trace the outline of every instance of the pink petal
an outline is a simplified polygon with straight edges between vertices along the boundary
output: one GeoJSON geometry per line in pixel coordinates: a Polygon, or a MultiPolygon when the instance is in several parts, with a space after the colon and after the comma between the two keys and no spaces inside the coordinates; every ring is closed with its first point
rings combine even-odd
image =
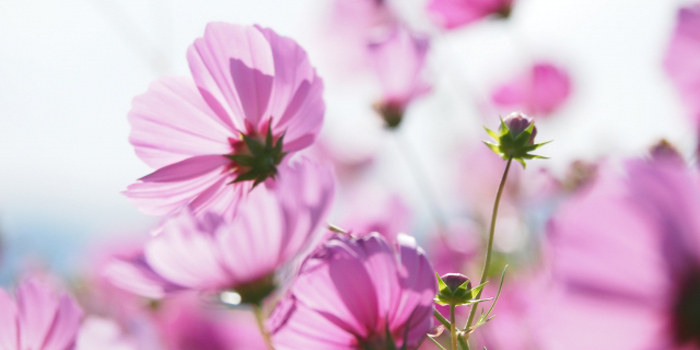
{"type": "Polygon", "coordinates": [[[34,280],[29,280],[19,286],[17,290],[17,301],[19,317],[20,335],[21,348],[36,349],[41,349],[51,328],[58,309],[57,299],[52,290],[46,286],[34,280]]]}
{"type": "Polygon", "coordinates": [[[665,56],[664,65],[667,73],[676,86],[680,93],[681,97],[687,108],[692,119],[696,124],[700,123],[700,10],[700,5],[692,5],[681,9],[678,13],[677,20],[677,24],[665,56]]]}
{"type": "Polygon", "coordinates": [[[196,155],[231,153],[228,138],[238,138],[237,131],[217,118],[199,93],[195,84],[185,78],[166,77],[152,83],[147,92],[134,98],[129,116],[131,127],[130,142],[134,145],[137,155],[151,167],[157,168],[176,163],[196,155]]]}
{"type": "Polygon", "coordinates": [[[188,51],[188,60],[193,77],[203,96],[212,109],[217,110],[220,118],[237,129],[244,130],[246,120],[255,128],[266,114],[272,86],[271,78],[275,73],[272,54],[267,41],[257,28],[221,23],[211,23],[207,25],[204,37],[197,39],[188,51]]]}
{"type": "Polygon", "coordinates": [[[429,91],[429,86],[422,79],[421,74],[424,68],[429,44],[428,38],[418,36],[407,29],[402,27],[397,27],[382,40],[371,43],[368,47],[371,66],[378,77],[384,94],[383,101],[394,101],[404,104],[429,91]]]}
{"type": "Polygon", "coordinates": [[[160,233],[146,244],[144,251],[147,262],[160,276],[181,286],[202,290],[214,289],[229,286],[231,276],[222,265],[218,245],[210,233],[203,232],[197,224],[193,215],[189,210],[185,210],[165,222],[160,233]]]}
{"type": "Polygon", "coordinates": [[[105,278],[111,283],[119,288],[127,291],[147,298],[156,299],[163,298],[166,294],[185,288],[166,280],[157,274],[145,260],[145,257],[141,251],[137,256],[129,259],[116,259],[110,262],[105,268],[103,273],[105,278]]]}
{"type": "Polygon", "coordinates": [[[222,155],[201,155],[185,159],[177,163],[163,167],[152,173],[139,179],[141,182],[180,182],[190,180],[194,178],[203,176],[215,170],[219,170],[223,171],[224,166],[231,164],[231,161],[222,155]]]}
{"type": "Polygon", "coordinates": [[[432,0],[428,5],[427,9],[435,16],[436,22],[444,28],[449,29],[453,29],[470,24],[478,20],[498,11],[511,4],[514,0],[432,0]]]}
{"type": "Polygon", "coordinates": [[[63,293],[58,301],[58,309],[53,322],[51,330],[44,343],[42,350],[59,350],[74,349],[83,314],[82,311],[72,298],[63,293]]]}
{"type": "Polygon", "coordinates": [[[294,40],[278,35],[270,29],[257,27],[269,43],[274,61],[274,77],[271,95],[269,101],[268,115],[272,118],[274,131],[277,134],[285,133],[285,151],[295,151],[309,146],[320,132],[325,110],[325,105],[322,99],[323,83],[310,63],[306,53],[294,40]]]}
{"type": "Polygon", "coordinates": [[[207,173],[197,177],[193,177],[189,180],[178,182],[138,182],[130,185],[124,193],[129,199],[131,203],[144,213],[150,215],[165,215],[180,209],[195,199],[208,189],[216,187],[221,188],[223,183],[229,183],[228,176],[222,173],[226,169],[222,167],[213,169],[207,173]]]}
{"type": "Polygon", "coordinates": [[[4,290],[0,290],[0,315],[0,350],[14,350],[19,349],[17,310],[17,307],[14,301],[4,290]]]}

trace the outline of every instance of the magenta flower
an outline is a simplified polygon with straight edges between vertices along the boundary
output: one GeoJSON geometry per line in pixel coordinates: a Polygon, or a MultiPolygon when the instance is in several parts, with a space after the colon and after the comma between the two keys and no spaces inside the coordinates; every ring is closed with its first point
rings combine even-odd
{"type": "Polygon", "coordinates": [[[571,79],[566,71],[548,62],[536,62],[529,71],[497,87],[492,94],[492,102],[503,111],[520,110],[536,117],[546,117],[550,115],[562,106],[571,94],[571,79]]]}
{"type": "Polygon", "coordinates": [[[252,191],[235,216],[230,220],[209,212],[200,219],[195,218],[189,210],[185,210],[164,223],[161,232],[146,243],[142,254],[115,261],[106,271],[107,276],[117,285],[138,294],[151,297],[161,297],[169,293],[183,289],[209,291],[232,289],[241,294],[244,302],[257,302],[274,288],[274,273],[278,268],[316,243],[329,211],[333,195],[334,182],[331,170],[303,159],[283,167],[286,174],[273,184],[252,191]]]}
{"type": "Polygon", "coordinates": [[[0,349],[7,350],[73,350],[83,314],[80,308],[70,296],[64,293],[56,293],[50,286],[36,280],[30,279],[21,284],[16,290],[16,302],[4,291],[0,289],[0,349]]]}
{"type": "Polygon", "coordinates": [[[491,15],[496,15],[502,17],[509,17],[514,0],[431,0],[427,8],[433,15],[437,24],[446,29],[453,29],[471,24],[476,21],[491,15]]]}
{"type": "Polygon", "coordinates": [[[422,250],[417,246],[413,238],[402,234],[398,236],[397,253],[393,250],[382,236],[375,234],[360,238],[350,238],[346,236],[337,236],[329,241],[305,261],[298,276],[293,283],[288,293],[273,313],[270,323],[274,330],[273,341],[277,350],[294,349],[323,350],[350,349],[387,349],[388,342],[392,342],[399,348],[415,349],[432,326],[433,299],[437,290],[434,273],[422,250]]]}
{"type": "Polygon", "coordinates": [[[606,348],[622,350],[652,349],[683,350],[700,348],[700,219],[700,179],[696,171],[679,164],[677,159],[656,159],[652,161],[634,161],[626,165],[626,178],[606,168],[588,190],[580,192],[562,208],[552,226],[554,272],[558,280],[564,284],[564,293],[559,302],[549,297],[551,308],[549,332],[546,338],[550,348],[585,349],[602,345],[606,348]]]}
{"type": "Polygon", "coordinates": [[[691,115],[692,119],[696,126],[700,124],[700,4],[696,4],[688,7],[681,8],[678,13],[677,22],[673,35],[666,53],[664,64],[666,71],[680,92],[681,97],[691,115]]]}
{"type": "Polygon", "coordinates": [[[165,215],[187,206],[197,215],[205,211],[230,212],[240,198],[253,186],[277,174],[279,164],[287,154],[298,151],[312,144],[320,130],[325,109],[322,97],[323,84],[308,60],[306,53],[291,39],[279,36],[270,29],[211,22],[207,27],[203,38],[198,38],[189,49],[187,55],[193,79],[165,77],[152,84],[146,93],[135,98],[129,116],[132,129],[130,140],[140,158],[156,170],[129,187],[125,194],[144,214],[165,215]]]}
{"type": "Polygon", "coordinates": [[[404,27],[396,26],[386,36],[374,41],[368,45],[370,64],[378,78],[383,92],[381,100],[377,102],[376,108],[390,127],[394,127],[399,124],[408,104],[415,99],[430,91],[430,86],[422,77],[429,45],[428,39],[414,34],[404,27]]]}

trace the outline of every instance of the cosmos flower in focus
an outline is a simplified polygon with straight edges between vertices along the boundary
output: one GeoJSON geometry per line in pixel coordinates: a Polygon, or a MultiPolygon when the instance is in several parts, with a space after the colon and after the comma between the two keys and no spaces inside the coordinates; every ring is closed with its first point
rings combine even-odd
{"type": "Polygon", "coordinates": [[[198,216],[205,211],[233,213],[237,201],[254,186],[277,175],[279,166],[285,157],[312,144],[321,128],[325,106],[322,99],[323,84],[310,63],[304,50],[292,40],[278,35],[269,29],[221,23],[212,23],[207,26],[204,36],[196,40],[186,53],[193,79],[168,77],[155,81],[146,93],[135,98],[128,118],[132,128],[130,139],[141,159],[156,170],[129,187],[125,193],[133,204],[148,215],[167,215],[187,206],[198,216]]]}
{"type": "Polygon", "coordinates": [[[16,291],[16,302],[5,290],[0,290],[0,349],[15,350],[74,350],[78,332],[83,315],[82,311],[75,301],[67,294],[54,291],[50,286],[34,279],[29,279],[21,284],[16,291]]]}
{"type": "Polygon", "coordinates": [[[681,8],[678,13],[676,26],[666,53],[664,64],[667,73],[680,92],[681,97],[687,108],[696,127],[700,124],[700,4],[690,6],[681,8]]]}
{"type": "Polygon", "coordinates": [[[565,293],[549,315],[552,325],[545,338],[550,348],[587,349],[605,344],[605,348],[624,350],[652,349],[687,350],[700,349],[700,215],[700,178],[696,170],[679,163],[677,159],[664,159],[658,157],[650,161],[631,161],[626,166],[626,177],[605,168],[588,190],[581,191],[560,210],[551,226],[552,259],[556,279],[565,285],[565,293]]]}
{"type": "Polygon", "coordinates": [[[288,293],[273,313],[270,322],[274,330],[273,341],[277,350],[305,349],[311,350],[364,349],[382,349],[399,348],[415,349],[432,327],[433,299],[437,290],[434,272],[423,252],[410,236],[399,234],[396,252],[378,233],[360,238],[350,238],[346,236],[337,236],[328,241],[305,261],[298,276],[293,283],[288,293]]]}
{"type": "Polygon", "coordinates": [[[431,0],[428,5],[427,9],[433,16],[438,25],[446,29],[453,29],[468,25],[490,15],[494,15],[505,18],[509,16],[513,5],[514,0],[431,0]]]}
{"type": "Polygon", "coordinates": [[[524,74],[516,77],[510,81],[498,86],[492,93],[492,102],[504,111],[513,110],[521,110],[530,115],[540,118],[549,116],[562,106],[571,94],[571,80],[567,72],[561,68],[547,62],[537,62],[524,74]]]}
{"type": "Polygon", "coordinates": [[[316,243],[329,211],[333,196],[334,182],[331,170],[303,158],[284,167],[285,175],[272,185],[252,191],[235,216],[229,220],[213,213],[207,213],[199,220],[189,211],[184,211],[166,221],[158,234],[147,242],[142,253],[117,260],[106,269],[107,277],[118,286],[144,296],[158,298],[175,291],[182,290],[216,291],[233,290],[241,295],[243,303],[258,303],[276,287],[274,274],[277,269],[316,243]]]}
{"type": "Polygon", "coordinates": [[[424,80],[423,75],[429,44],[429,40],[416,34],[401,26],[397,26],[382,37],[371,42],[368,46],[368,52],[370,64],[381,85],[383,97],[376,103],[375,108],[389,127],[395,127],[399,125],[410,102],[430,91],[430,85],[424,80]]]}

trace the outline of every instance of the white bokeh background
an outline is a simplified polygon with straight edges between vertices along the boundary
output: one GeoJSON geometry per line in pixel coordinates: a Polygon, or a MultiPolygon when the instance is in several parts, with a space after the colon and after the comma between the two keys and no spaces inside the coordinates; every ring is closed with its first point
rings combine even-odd
{"type": "MultiPolygon", "coordinates": [[[[194,39],[202,35],[206,22],[221,21],[268,26],[304,45],[326,83],[327,119],[324,133],[351,153],[377,148],[380,152],[376,183],[403,193],[414,204],[419,224],[428,221],[427,209],[397,150],[374,117],[369,106],[379,90],[369,73],[344,72],[332,50],[343,41],[328,34],[331,1],[313,0],[197,1],[129,0],[0,1],[0,224],[4,245],[0,276],[10,274],[26,256],[46,260],[58,271],[72,268],[95,237],[143,234],[155,219],[142,216],[119,192],[150,170],[137,158],[128,142],[129,127],[126,117],[132,97],[145,91],[149,83],[163,75],[189,75],[184,52],[194,39]]],[[[409,24],[434,36],[429,62],[429,75],[435,86],[433,94],[413,104],[401,133],[412,143],[441,207],[451,208],[451,181],[468,181],[468,174],[453,175],[463,147],[484,137],[479,125],[496,121],[482,106],[490,88],[537,58],[550,59],[570,69],[576,87],[570,101],[552,120],[541,123],[539,137],[556,141],[541,152],[552,157],[552,161],[533,164],[550,167],[559,174],[573,159],[639,155],[661,137],[673,141],[690,159],[696,139],[675,91],[663,72],[661,63],[680,0],[520,0],[509,22],[486,22],[444,34],[430,25],[422,0],[405,0],[392,3],[409,24]]]]}

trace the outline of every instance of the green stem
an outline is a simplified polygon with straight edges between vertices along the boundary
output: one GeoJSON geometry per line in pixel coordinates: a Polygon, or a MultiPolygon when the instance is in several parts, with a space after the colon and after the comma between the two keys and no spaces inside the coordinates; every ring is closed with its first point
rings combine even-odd
{"type": "MultiPolygon", "coordinates": [[[[500,201],[513,158],[509,158],[500,183],[494,204],[491,221],[487,248],[487,252],[485,261],[480,282],[479,284],[482,284],[486,282],[487,277],[490,266],[491,260],[496,221],[500,201]]],[[[465,338],[468,340],[470,333],[470,328],[473,322],[479,304],[474,304],[471,308],[468,320],[465,329],[465,338]]],[[[483,288],[477,292],[475,299],[479,299],[483,288]]]]}
{"type": "Polygon", "coordinates": [[[450,326],[451,336],[451,349],[454,350],[458,350],[457,345],[457,327],[455,319],[455,305],[450,305],[450,322],[451,328],[450,326]]]}
{"type": "Polygon", "coordinates": [[[264,324],[265,319],[261,305],[257,304],[253,304],[253,309],[257,323],[259,329],[268,349],[269,350],[275,350],[271,340],[270,335],[267,330],[264,324]]]}

